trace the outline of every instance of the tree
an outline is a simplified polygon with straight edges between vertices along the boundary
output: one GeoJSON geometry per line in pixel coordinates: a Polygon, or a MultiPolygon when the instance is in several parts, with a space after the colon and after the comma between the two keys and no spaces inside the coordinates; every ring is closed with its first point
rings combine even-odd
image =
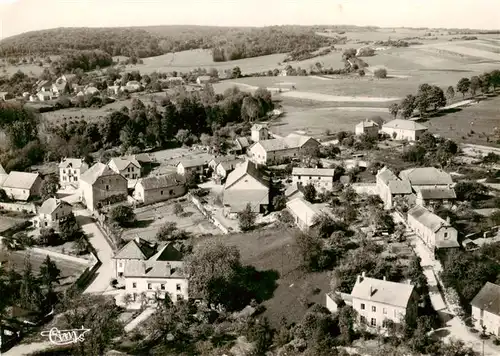
{"type": "Polygon", "coordinates": [[[499,85],[500,87],[500,70],[494,70],[490,73],[491,79],[491,85],[493,86],[493,90],[496,91],[496,89],[499,85]]]}
{"type": "Polygon", "coordinates": [[[343,344],[348,345],[354,340],[355,333],[354,328],[355,323],[356,319],[356,313],[354,309],[350,306],[346,305],[339,309],[339,322],[340,334],[343,344]]]}
{"type": "Polygon", "coordinates": [[[165,224],[161,226],[157,233],[155,238],[159,241],[168,241],[173,239],[178,228],[176,222],[166,222],[165,224]]]}
{"type": "Polygon", "coordinates": [[[388,109],[390,114],[396,119],[400,109],[400,106],[396,103],[392,104],[391,104],[388,109]]]}
{"type": "Polygon", "coordinates": [[[440,87],[436,86],[432,86],[430,92],[430,103],[434,108],[435,111],[439,108],[446,106],[446,99],[445,95],[443,91],[440,87]]]}
{"type": "Polygon", "coordinates": [[[54,229],[50,228],[51,229],[42,228],[40,231],[39,242],[41,245],[48,246],[54,246],[58,245],[62,243],[62,241],[60,237],[57,233],[55,233],[54,229]]]}
{"type": "Polygon", "coordinates": [[[255,226],[256,215],[252,210],[250,203],[248,203],[243,211],[239,212],[238,215],[239,226],[242,231],[248,231],[254,228],[255,226]]]}
{"type": "Polygon", "coordinates": [[[322,253],[322,247],[321,242],[319,238],[313,234],[304,232],[298,232],[295,236],[295,241],[298,248],[299,252],[302,262],[302,266],[309,271],[314,271],[318,269],[318,262],[322,253]]]}
{"type": "Polygon", "coordinates": [[[429,132],[425,132],[419,139],[419,143],[428,150],[432,150],[436,148],[437,141],[433,134],[429,132]]]}
{"type": "Polygon", "coordinates": [[[63,242],[68,241],[73,241],[79,239],[84,234],[73,213],[72,213],[59,222],[59,231],[63,242]]]}
{"type": "Polygon", "coordinates": [[[231,72],[231,78],[233,79],[240,78],[242,76],[241,69],[237,66],[233,68],[231,72]]]}
{"type": "Polygon", "coordinates": [[[48,254],[46,258],[40,267],[39,273],[42,283],[48,287],[51,287],[53,283],[59,283],[59,279],[61,272],[55,263],[49,258],[48,254]]]}
{"type": "Polygon", "coordinates": [[[111,209],[109,213],[109,217],[112,221],[117,222],[119,226],[124,227],[128,225],[134,221],[135,219],[135,214],[132,207],[128,205],[120,205],[111,209]]]}
{"type": "Polygon", "coordinates": [[[181,204],[180,203],[176,203],[175,205],[174,203],[174,214],[177,216],[182,216],[184,214],[184,210],[181,204]]]}
{"type": "Polygon", "coordinates": [[[480,199],[483,195],[487,194],[488,190],[487,187],[480,183],[471,181],[467,182],[468,181],[463,181],[457,183],[454,188],[458,200],[463,201],[476,201],[480,199]]]}
{"type": "Polygon", "coordinates": [[[204,241],[196,247],[192,254],[187,257],[187,270],[190,277],[190,293],[204,299],[209,303],[226,302],[220,298],[220,288],[230,283],[233,278],[241,267],[240,256],[238,249],[234,246],[229,246],[225,244],[220,240],[212,239],[204,241]]]}
{"type": "Polygon", "coordinates": [[[470,90],[473,96],[475,96],[477,92],[478,88],[479,90],[481,86],[481,81],[479,77],[477,76],[472,76],[470,80],[470,90]]]}
{"type": "Polygon", "coordinates": [[[487,94],[489,92],[491,85],[491,83],[492,79],[490,74],[488,73],[484,73],[479,77],[480,83],[480,89],[483,94],[487,94]]]}
{"type": "Polygon", "coordinates": [[[42,199],[45,200],[52,197],[55,197],[57,192],[60,188],[58,176],[51,174],[46,177],[42,182],[40,194],[42,199]]]}
{"type": "Polygon", "coordinates": [[[471,81],[467,78],[462,78],[458,81],[457,85],[456,90],[457,88],[457,92],[462,93],[463,97],[464,98],[465,98],[465,94],[470,90],[471,85],[471,81]]]}
{"type": "Polygon", "coordinates": [[[255,349],[254,351],[255,355],[265,355],[271,346],[273,338],[273,331],[266,317],[255,322],[250,328],[248,332],[248,340],[255,343],[255,349]]]}
{"type": "Polygon", "coordinates": [[[455,95],[455,91],[453,87],[454,86],[450,86],[447,88],[446,95],[447,99],[450,101],[454,99],[455,95]]]}
{"type": "Polygon", "coordinates": [[[311,184],[310,183],[306,185],[303,190],[304,198],[307,201],[311,203],[314,203],[316,198],[316,194],[317,194],[315,187],[311,184]]]}
{"type": "Polygon", "coordinates": [[[377,78],[387,78],[387,69],[383,68],[379,68],[374,71],[374,76],[377,78]]]}
{"type": "Polygon", "coordinates": [[[401,115],[404,119],[409,119],[412,115],[416,107],[416,97],[410,94],[409,93],[403,100],[400,105],[401,115]]]}
{"type": "Polygon", "coordinates": [[[276,195],[273,199],[273,209],[274,211],[278,211],[282,210],[286,208],[286,198],[284,195],[280,194],[281,195],[276,195]]]}

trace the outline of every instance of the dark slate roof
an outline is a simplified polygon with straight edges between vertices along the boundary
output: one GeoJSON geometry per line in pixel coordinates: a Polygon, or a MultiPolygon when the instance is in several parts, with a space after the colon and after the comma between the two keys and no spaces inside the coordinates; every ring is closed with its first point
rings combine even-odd
{"type": "Polygon", "coordinates": [[[485,310],[495,315],[500,316],[500,285],[492,284],[494,283],[487,282],[480,291],[474,298],[471,303],[471,305],[480,309],[485,310]]]}
{"type": "Polygon", "coordinates": [[[144,260],[148,259],[153,256],[156,251],[155,245],[154,247],[147,241],[139,238],[137,242],[136,239],[130,241],[119,251],[117,253],[114,258],[117,259],[137,259],[144,260]]]}

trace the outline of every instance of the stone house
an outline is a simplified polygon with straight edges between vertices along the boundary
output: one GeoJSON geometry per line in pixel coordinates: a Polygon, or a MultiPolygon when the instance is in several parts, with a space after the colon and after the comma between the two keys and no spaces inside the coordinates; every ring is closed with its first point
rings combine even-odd
{"type": "Polygon", "coordinates": [[[4,179],[1,184],[0,188],[4,190],[7,195],[14,200],[22,201],[26,201],[36,196],[39,196],[42,182],[41,176],[37,173],[31,173],[23,172],[11,171],[8,175],[2,174],[2,179],[4,179]]]}
{"type": "Polygon", "coordinates": [[[378,194],[381,199],[384,203],[384,207],[388,209],[392,208],[395,200],[398,197],[402,197],[410,199],[410,197],[412,194],[412,188],[410,182],[407,180],[403,180],[397,177],[391,170],[384,166],[382,169],[378,171],[376,178],[376,186],[378,194]]]}
{"type": "Polygon", "coordinates": [[[182,160],[176,165],[178,175],[185,176],[188,174],[200,175],[204,175],[208,166],[207,160],[203,158],[193,159],[182,160]]]}
{"type": "Polygon", "coordinates": [[[434,207],[438,205],[443,205],[450,206],[456,198],[456,194],[453,188],[449,187],[439,187],[429,187],[423,188],[415,187],[414,189],[416,192],[416,204],[426,207],[434,207]]]}
{"type": "Polygon", "coordinates": [[[487,334],[493,334],[500,338],[500,285],[487,282],[471,302],[472,311],[471,315],[476,329],[482,332],[484,327],[484,329],[487,334]]]}
{"type": "Polygon", "coordinates": [[[102,206],[126,200],[128,195],[127,184],[127,179],[114,171],[108,166],[102,163],[96,163],[81,175],[80,180],[81,199],[90,211],[94,211],[102,207],[102,206]]]}
{"type": "Polygon", "coordinates": [[[304,168],[294,167],[292,170],[292,182],[295,184],[300,184],[304,186],[311,184],[315,187],[318,192],[331,191],[333,188],[333,186],[335,171],[334,169],[312,168],[304,168]]]}
{"type": "Polygon", "coordinates": [[[81,174],[85,172],[89,167],[87,163],[83,159],[77,158],[64,158],[59,165],[59,182],[61,186],[73,185],[78,187],[81,174]]]}
{"type": "Polygon", "coordinates": [[[317,217],[324,213],[321,209],[302,198],[298,197],[286,203],[286,207],[294,219],[294,223],[296,224],[298,228],[304,231],[313,228],[317,221],[316,222],[317,217]]]}
{"type": "Polygon", "coordinates": [[[268,140],[269,138],[269,129],[267,125],[268,124],[254,124],[251,129],[251,140],[254,142],[258,142],[264,140],[268,140]]]}
{"type": "Polygon", "coordinates": [[[183,180],[175,173],[157,176],[151,176],[139,179],[135,187],[133,196],[135,200],[143,203],[147,205],[163,201],[181,196],[186,193],[186,188],[183,180]]]}
{"type": "Polygon", "coordinates": [[[215,172],[215,176],[220,179],[223,179],[227,177],[229,173],[233,171],[236,167],[236,166],[245,162],[245,160],[240,158],[235,158],[231,160],[224,160],[219,163],[216,167],[215,172]]]}
{"type": "Polygon", "coordinates": [[[141,167],[140,163],[136,160],[132,158],[126,158],[116,157],[109,160],[108,166],[115,172],[121,175],[127,179],[137,179],[141,177],[141,167]]]}
{"type": "Polygon", "coordinates": [[[287,160],[299,157],[301,153],[306,152],[311,149],[319,148],[321,144],[315,138],[301,135],[291,134],[284,138],[264,140],[254,143],[248,150],[250,159],[258,164],[267,165],[279,164],[287,160]]]}
{"type": "Polygon", "coordinates": [[[66,218],[71,215],[72,211],[72,206],[68,203],[62,200],[54,198],[50,198],[45,200],[39,209],[37,216],[35,220],[35,225],[40,228],[50,228],[57,229],[60,221],[66,218]]]}

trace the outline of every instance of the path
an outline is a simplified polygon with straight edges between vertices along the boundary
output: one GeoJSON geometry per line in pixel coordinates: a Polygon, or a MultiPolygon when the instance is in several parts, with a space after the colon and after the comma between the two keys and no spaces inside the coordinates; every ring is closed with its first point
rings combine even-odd
{"type": "Polygon", "coordinates": [[[114,254],[112,249],[102,232],[92,218],[89,211],[82,209],[74,210],[74,214],[81,225],[83,230],[89,238],[89,241],[96,250],[98,257],[102,264],[97,271],[94,279],[84,292],[85,293],[104,293],[110,286],[110,281],[115,277],[113,260],[112,258],[114,254]]]}
{"type": "Polygon", "coordinates": [[[152,315],[153,315],[157,308],[153,307],[148,307],[150,308],[147,308],[140,314],[134,319],[124,327],[125,332],[129,332],[133,330],[141,323],[146,320],[152,315]]]}
{"type": "MultiPolygon", "coordinates": [[[[476,351],[482,353],[483,341],[479,338],[478,334],[473,334],[461,319],[455,315],[456,306],[447,304],[443,295],[438,287],[438,283],[444,285],[440,279],[439,274],[442,270],[441,262],[435,260],[431,252],[419,237],[407,228],[405,235],[407,239],[411,244],[415,253],[421,258],[421,265],[424,270],[424,274],[427,280],[429,287],[429,294],[433,308],[437,311],[445,326],[438,330],[446,330],[450,333],[444,339],[445,341],[453,338],[462,340],[476,351]]],[[[496,349],[485,343],[484,346],[484,356],[498,356],[500,353],[500,349],[496,349]]],[[[397,213],[392,213],[395,223],[401,222],[406,223],[397,213]]]]}
{"type": "Polygon", "coordinates": [[[51,342],[47,341],[48,342],[42,342],[27,344],[20,344],[13,347],[7,351],[0,354],[3,356],[17,356],[28,355],[38,351],[41,351],[49,349],[54,346],[51,342]]]}

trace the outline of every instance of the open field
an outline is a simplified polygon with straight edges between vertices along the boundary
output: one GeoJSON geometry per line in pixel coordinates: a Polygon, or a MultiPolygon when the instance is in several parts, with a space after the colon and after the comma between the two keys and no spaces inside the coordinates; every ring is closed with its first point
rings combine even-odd
{"type": "Polygon", "coordinates": [[[14,226],[19,223],[21,223],[25,220],[6,216],[0,215],[0,232],[6,231],[14,226]]]}
{"type": "Polygon", "coordinates": [[[255,266],[257,270],[264,271],[273,270],[279,272],[278,286],[272,298],[263,303],[267,310],[264,313],[273,325],[277,326],[282,317],[286,318],[288,322],[298,322],[306,312],[306,308],[299,301],[300,296],[305,295],[310,302],[324,304],[324,293],[329,291],[330,276],[329,272],[315,273],[304,273],[300,268],[300,263],[298,251],[294,241],[294,229],[268,229],[253,232],[233,234],[220,237],[225,244],[237,247],[240,252],[243,264],[255,266]],[[314,295],[312,293],[313,288],[319,288],[320,292],[314,295]]]}
{"type": "Polygon", "coordinates": [[[220,234],[221,232],[205,218],[197,208],[185,198],[182,198],[135,209],[136,218],[141,226],[125,230],[122,238],[127,241],[139,236],[147,240],[154,240],[157,232],[166,222],[175,222],[178,228],[197,235],[212,234],[220,234]],[[185,212],[182,217],[174,214],[174,203],[180,202],[185,212]]]}
{"type": "Polygon", "coordinates": [[[38,76],[43,72],[44,68],[49,68],[49,66],[43,66],[41,67],[35,64],[29,64],[17,65],[13,66],[13,65],[6,64],[4,65],[0,65],[0,76],[5,74],[9,76],[11,76],[17,72],[20,71],[28,75],[33,74],[31,75],[38,76]]]}

